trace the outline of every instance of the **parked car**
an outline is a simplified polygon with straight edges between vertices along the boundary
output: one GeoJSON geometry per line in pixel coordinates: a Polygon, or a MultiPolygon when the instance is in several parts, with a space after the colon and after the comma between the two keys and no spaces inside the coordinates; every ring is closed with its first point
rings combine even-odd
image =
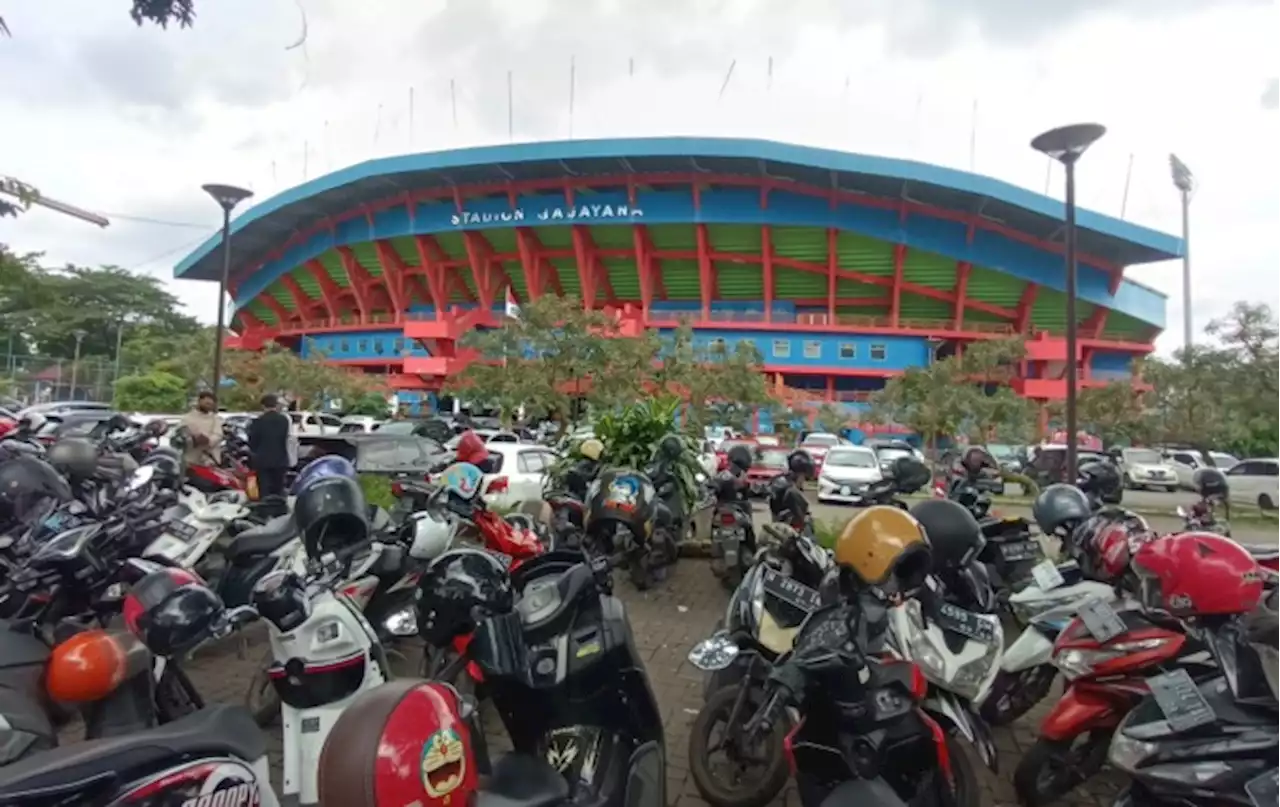
{"type": "MultiPolygon", "coordinates": [[[[483,440],[486,445],[508,443],[534,442],[532,440],[524,441],[518,432],[506,430],[494,430],[477,428],[472,431],[483,440]]],[[[461,438],[460,434],[453,437],[444,444],[450,450],[454,450],[461,438]]]]}
{"type": "MultiPolygon", "coordinates": [[[[1031,456],[1022,473],[1030,478],[1041,488],[1055,483],[1073,481],[1065,479],[1064,470],[1066,458],[1066,446],[1057,443],[1031,447],[1030,452],[1031,456]]],[[[1090,462],[1099,462],[1114,463],[1113,459],[1108,455],[1095,451],[1077,448],[1077,466],[1090,462]]],[[[1124,493],[1120,489],[1114,497],[1103,499],[1107,504],[1120,504],[1124,493]]]]}
{"type": "MultiPolygon", "coordinates": [[[[1189,448],[1164,449],[1164,456],[1175,471],[1179,487],[1188,490],[1193,490],[1193,478],[1196,471],[1209,465],[1201,451],[1189,448]]],[[[1225,472],[1239,462],[1238,458],[1222,452],[1210,451],[1208,453],[1214,467],[1225,472]]]]}
{"type": "Polygon", "coordinates": [[[911,444],[901,440],[874,439],[867,441],[864,445],[874,451],[877,458],[882,476],[888,476],[895,461],[902,457],[913,457],[922,462],[926,461],[923,454],[911,444]]]}
{"type": "Polygon", "coordinates": [[[827,454],[819,477],[817,497],[819,502],[856,503],[867,486],[882,479],[881,464],[876,452],[871,448],[863,446],[840,446],[830,450],[827,454]]]}
{"type": "Polygon", "coordinates": [[[482,498],[489,507],[500,509],[513,508],[524,502],[535,502],[541,500],[549,471],[559,457],[554,451],[541,445],[508,441],[490,441],[487,445],[493,469],[492,473],[486,474],[481,484],[482,498]]]}
{"type": "Polygon", "coordinates": [[[835,434],[824,432],[813,432],[804,436],[798,446],[812,456],[816,467],[820,470],[824,462],[826,454],[833,448],[843,445],[849,445],[848,441],[835,434]]]}
{"type": "Polygon", "coordinates": [[[373,434],[305,435],[299,437],[299,466],[319,457],[334,454],[343,456],[352,461],[359,473],[386,476],[412,475],[423,478],[445,452],[440,444],[427,438],[402,435],[373,434]]]}
{"type": "Polygon", "coordinates": [[[369,416],[357,416],[348,416],[341,418],[341,424],[338,431],[339,434],[357,434],[370,433],[377,430],[383,420],[369,416]]]}
{"type": "Polygon", "coordinates": [[[453,421],[438,417],[417,419],[411,418],[387,421],[379,424],[374,431],[389,435],[411,435],[429,438],[442,444],[446,443],[463,430],[455,426],[453,421]]]}
{"type": "Polygon", "coordinates": [[[763,495],[769,485],[773,480],[787,471],[787,458],[790,452],[784,448],[758,446],[753,455],[753,463],[747,471],[746,476],[752,495],[763,495]]]}
{"type": "Polygon", "coordinates": [[[732,439],[726,439],[722,441],[716,446],[715,451],[717,458],[717,471],[727,468],[728,461],[727,457],[729,450],[736,446],[741,445],[746,447],[751,451],[753,455],[759,450],[759,446],[753,438],[736,437],[732,439]]]}
{"type": "Polygon", "coordinates": [[[1177,472],[1173,465],[1165,459],[1161,452],[1153,448],[1141,448],[1131,447],[1120,450],[1120,464],[1125,486],[1130,489],[1147,488],[1160,488],[1170,492],[1176,491],[1178,484],[1177,472]]]}
{"type": "Polygon", "coordinates": [[[1280,499],[1280,461],[1276,458],[1253,458],[1240,461],[1225,472],[1230,485],[1230,496],[1232,501],[1248,503],[1256,506],[1263,510],[1275,510],[1280,499]]]}
{"type": "Polygon", "coordinates": [[[342,421],[337,415],[307,411],[293,411],[288,413],[293,433],[301,435],[336,435],[341,431],[342,421]]]}
{"type": "Polygon", "coordinates": [[[112,411],[111,404],[89,401],[62,401],[60,402],[50,402],[28,406],[17,413],[18,420],[30,414],[40,414],[46,416],[64,414],[69,412],[90,411],[112,411]]]}

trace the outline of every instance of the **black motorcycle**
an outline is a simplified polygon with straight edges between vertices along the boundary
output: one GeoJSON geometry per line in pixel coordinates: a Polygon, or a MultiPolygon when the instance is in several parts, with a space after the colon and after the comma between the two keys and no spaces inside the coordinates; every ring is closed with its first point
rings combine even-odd
{"type": "Polygon", "coordinates": [[[710,484],[715,503],[712,518],[711,551],[711,572],[729,589],[736,589],[752,561],[756,546],[752,507],[750,499],[751,492],[744,476],[726,471],[717,474],[710,484]]]}
{"type": "Polygon", "coordinates": [[[604,470],[590,485],[585,523],[586,549],[590,555],[624,555],[630,579],[637,589],[643,591],[666,579],[670,567],[676,562],[678,551],[675,536],[675,513],[660,499],[658,491],[648,475],[626,468],[604,470]]]}
{"type": "Polygon", "coordinates": [[[467,657],[483,674],[484,692],[497,709],[517,753],[541,757],[569,783],[569,802],[615,807],[666,807],[665,740],[660,711],[636,647],[623,603],[612,592],[611,569],[619,559],[589,558],[581,552],[560,550],[527,560],[510,576],[514,590],[520,592],[514,611],[480,621],[468,646],[467,657]]]}

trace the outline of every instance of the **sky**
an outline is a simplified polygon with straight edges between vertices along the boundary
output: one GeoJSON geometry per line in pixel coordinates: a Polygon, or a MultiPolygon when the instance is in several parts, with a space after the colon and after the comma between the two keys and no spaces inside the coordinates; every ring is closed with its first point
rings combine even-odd
{"type": "MultiPolygon", "coordinates": [[[[1169,178],[1168,155],[1175,151],[1197,176],[1190,217],[1195,331],[1240,299],[1276,304],[1280,294],[1280,173],[1275,4],[1254,0],[773,0],[282,0],[196,0],[198,18],[193,29],[137,28],[129,17],[127,0],[11,0],[2,9],[13,38],[0,40],[0,174],[16,176],[56,199],[109,216],[106,230],[41,209],[0,221],[0,240],[18,251],[43,251],[46,263],[115,264],[164,278],[192,315],[211,322],[216,316],[215,284],[172,280],[172,266],[218,227],[221,212],[199,187],[209,181],[244,185],[262,200],[310,178],[374,157],[506,142],[630,136],[690,135],[755,137],[923,161],[982,173],[1061,198],[1062,171],[1027,146],[1033,135],[1059,124],[1094,120],[1109,130],[1080,163],[1077,195],[1082,206],[1176,234],[1181,226],[1179,197],[1169,178]]],[[[1180,347],[1183,305],[1179,262],[1129,268],[1128,276],[1169,295],[1161,353],[1180,347]]]]}

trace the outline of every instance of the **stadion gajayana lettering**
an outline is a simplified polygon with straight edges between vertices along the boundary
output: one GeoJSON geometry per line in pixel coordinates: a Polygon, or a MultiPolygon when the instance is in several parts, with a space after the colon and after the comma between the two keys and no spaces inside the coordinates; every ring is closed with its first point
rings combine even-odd
{"type": "Polygon", "coordinates": [[[538,208],[518,207],[514,209],[492,212],[477,212],[465,210],[451,216],[450,223],[454,226],[461,227],[502,223],[515,223],[531,220],[543,222],[552,221],[614,221],[641,218],[644,214],[641,208],[624,204],[580,204],[572,206],[549,206],[538,208]]]}

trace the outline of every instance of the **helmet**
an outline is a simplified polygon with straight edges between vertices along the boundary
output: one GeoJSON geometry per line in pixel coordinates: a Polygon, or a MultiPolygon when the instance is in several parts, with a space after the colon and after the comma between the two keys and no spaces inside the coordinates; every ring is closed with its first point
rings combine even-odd
{"type": "Polygon", "coordinates": [[[980,446],[971,446],[963,452],[958,460],[959,469],[968,476],[976,476],[986,469],[991,469],[999,471],[999,465],[987,449],[980,446]]]}
{"type": "Polygon", "coordinates": [[[612,527],[619,525],[629,530],[637,541],[646,541],[652,529],[656,508],[655,504],[657,497],[654,486],[648,477],[635,471],[627,469],[614,469],[603,472],[590,487],[585,522],[586,529],[594,534],[603,529],[612,534],[612,527]]]}
{"type": "Polygon", "coordinates": [[[501,562],[490,553],[477,549],[461,548],[447,551],[432,561],[419,580],[416,596],[416,614],[419,633],[430,647],[447,646],[455,637],[471,633],[475,628],[476,620],[490,614],[508,613],[513,608],[514,596],[509,574],[501,562]]]}
{"type": "Polygon", "coordinates": [[[674,461],[679,459],[683,454],[685,450],[685,446],[684,442],[678,435],[668,434],[660,440],[657,448],[656,457],[668,461],[674,461]]]}
{"type": "Polygon", "coordinates": [[[1119,471],[1112,463],[1095,461],[1086,463],[1080,466],[1077,471],[1078,478],[1077,485],[1083,492],[1105,498],[1111,498],[1122,489],[1122,481],[1119,471]]]}
{"type": "Polygon", "coordinates": [[[806,451],[800,449],[796,449],[789,454],[787,458],[787,466],[790,473],[802,478],[809,479],[815,478],[816,474],[816,466],[812,456],[806,451]]]}
{"type": "Polygon", "coordinates": [[[457,461],[477,465],[485,460],[489,453],[482,438],[472,430],[468,430],[461,435],[455,451],[457,461]]]}
{"type": "Polygon", "coordinates": [[[753,463],[753,458],[750,449],[743,445],[734,445],[727,453],[727,457],[729,464],[739,469],[744,471],[750,468],[753,463]]]}
{"type": "Polygon", "coordinates": [[[1201,496],[1207,498],[1212,497],[1225,498],[1229,492],[1229,484],[1226,476],[1221,470],[1211,467],[1197,469],[1193,475],[1192,481],[1195,488],[1201,496]]]}
{"type": "Polygon", "coordinates": [[[59,502],[71,501],[73,495],[69,484],[48,462],[33,456],[18,456],[0,464],[0,522],[19,521],[25,522],[29,514],[42,503],[51,500],[59,502]]]}
{"type": "Polygon", "coordinates": [[[892,468],[892,476],[895,488],[902,493],[909,493],[914,492],[929,484],[932,478],[932,473],[925,464],[913,456],[902,456],[893,461],[892,468]]]}
{"type": "Polygon", "coordinates": [[[133,428],[134,424],[128,417],[121,413],[116,413],[111,416],[104,425],[106,434],[127,430],[133,428]]]}
{"type": "Polygon", "coordinates": [[[165,434],[169,429],[169,424],[163,419],[156,418],[148,422],[145,426],[146,432],[157,438],[165,434]]]}
{"type": "Polygon", "coordinates": [[[126,681],[144,670],[149,671],[150,654],[134,636],[120,631],[90,630],[76,634],[53,649],[45,666],[45,687],[50,697],[61,703],[89,703],[103,700],[126,681]]]}
{"type": "Polygon", "coordinates": [[[435,558],[448,549],[452,542],[455,532],[455,524],[431,509],[411,513],[406,517],[400,529],[400,541],[409,547],[409,555],[415,559],[428,560],[435,558]]]}
{"type": "Polygon", "coordinates": [[[985,547],[985,539],[980,526],[970,511],[953,500],[934,498],[919,503],[912,507],[909,512],[925,531],[935,564],[941,567],[959,568],[968,564],[985,547]]]}
{"type": "Polygon", "coordinates": [[[1072,536],[1072,543],[1080,548],[1080,560],[1083,571],[1089,578],[1105,582],[1112,582],[1123,576],[1128,569],[1133,554],[1144,544],[1153,539],[1154,535],[1145,521],[1140,516],[1124,511],[1112,511],[1097,514],[1080,526],[1072,536]]]}
{"type": "Polygon", "coordinates": [[[896,507],[879,505],[865,509],[849,521],[836,541],[834,549],[835,562],[853,572],[864,583],[877,586],[886,586],[895,578],[908,584],[922,582],[930,567],[930,548],[923,527],[912,515],[896,507]]]}
{"type": "Polygon", "coordinates": [[[180,486],[183,476],[182,462],[180,453],[169,447],[162,446],[155,449],[144,458],[142,465],[154,468],[154,479],[157,486],[163,488],[176,489],[180,486]]]}
{"type": "Polygon", "coordinates": [[[192,572],[177,568],[163,568],[147,574],[132,586],[123,603],[122,614],[129,629],[156,655],[169,656],[181,653],[193,647],[206,637],[211,627],[224,610],[224,603],[192,572]]]}
{"type": "Polygon", "coordinates": [[[48,423],[48,419],[44,415],[37,413],[30,413],[21,417],[17,422],[17,430],[24,432],[30,435],[36,434],[48,423]]]}
{"type": "Polygon", "coordinates": [[[1091,513],[1091,508],[1088,500],[1083,492],[1075,486],[1060,483],[1047,486],[1035,499],[1032,506],[1033,518],[1044,534],[1053,534],[1062,529],[1071,529],[1089,517],[1091,513]]]}
{"type": "Polygon", "coordinates": [[[423,807],[445,807],[471,804],[478,784],[472,737],[472,709],[449,684],[402,678],[365,691],[335,722],[324,743],[316,772],[320,803],[352,807],[399,807],[411,804],[423,807]]]}
{"type": "Polygon", "coordinates": [[[51,447],[47,454],[48,463],[74,480],[83,480],[93,477],[98,470],[99,454],[97,446],[91,441],[81,438],[63,438],[51,447]]]}
{"type": "Polygon", "coordinates": [[[328,455],[311,461],[299,471],[295,479],[290,492],[295,497],[301,495],[315,480],[331,477],[341,477],[353,480],[357,479],[357,472],[353,464],[344,457],[337,455],[328,455]]]}
{"type": "Polygon", "coordinates": [[[1231,539],[1209,533],[1186,533],[1162,537],[1140,547],[1134,555],[1131,565],[1139,579],[1139,601],[1146,608],[1164,611],[1176,616],[1240,614],[1252,611],[1262,601],[1264,586],[1258,565],[1249,552],[1231,539]]]}
{"type": "Polygon", "coordinates": [[[366,540],[370,531],[368,509],[362,488],[356,480],[341,476],[329,476],[313,480],[297,497],[294,504],[294,517],[309,558],[316,559],[329,552],[366,540]]]}
{"type": "Polygon", "coordinates": [[[604,453],[605,448],[603,442],[595,438],[588,438],[581,443],[578,448],[578,452],[583,458],[598,462],[604,453]]]}

